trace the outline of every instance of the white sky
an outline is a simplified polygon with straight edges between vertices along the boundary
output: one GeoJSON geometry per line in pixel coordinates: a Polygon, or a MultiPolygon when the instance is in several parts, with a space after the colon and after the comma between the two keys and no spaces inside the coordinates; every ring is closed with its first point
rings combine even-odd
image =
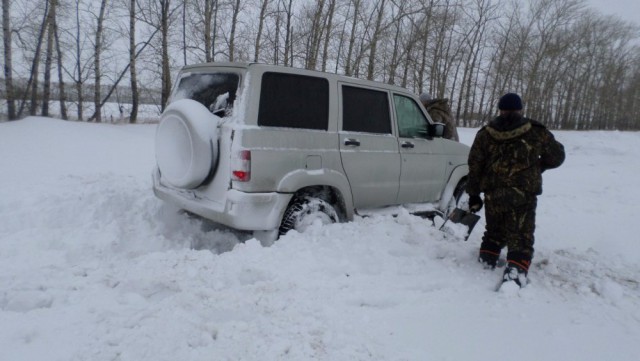
{"type": "Polygon", "coordinates": [[[622,19],[633,22],[640,25],[640,0],[588,0],[592,7],[601,12],[607,14],[612,14],[620,16],[622,19]]]}

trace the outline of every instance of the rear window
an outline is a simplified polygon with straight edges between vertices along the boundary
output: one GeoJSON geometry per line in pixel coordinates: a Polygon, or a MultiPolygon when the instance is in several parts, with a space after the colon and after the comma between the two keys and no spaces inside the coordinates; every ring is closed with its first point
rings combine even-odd
{"type": "Polygon", "coordinates": [[[213,113],[221,117],[230,116],[232,113],[233,107],[236,97],[240,76],[235,73],[188,73],[180,78],[178,85],[172,97],[172,101],[183,99],[191,99],[197,101],[202,104],[213,113]]]}
{"type": "Polygon", "coordinates": [[[390,117],[388,95],[386,92],[360,88],[349,86],[342,86],[343,130],[348,131],[363,132],[381,134],[391,134],[391,119],[390,117]]]}
{"type": "Polygon", "coordinates": [[[322,130],[328,130],[329,98],[329,84],[325,78],[268,72],[263,74],[257,125],[264,126],[298,128],[322,130]]]}

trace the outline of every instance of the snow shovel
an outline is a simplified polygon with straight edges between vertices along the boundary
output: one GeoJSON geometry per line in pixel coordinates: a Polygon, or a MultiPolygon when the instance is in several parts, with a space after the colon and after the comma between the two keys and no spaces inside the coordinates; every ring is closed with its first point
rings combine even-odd
{"type": "Polygon", "coordinates": [[[452,223],[461,224],[467,226],[467,232],[464,236],[464,241],[467,241],[473,229],[479,220],[480,216],[470,212],[463,210],[459,208],[455,208],[449,215],[448,217],[439,229],[440,230],[446,229],[445,227],[450,220],[452,223]]]}

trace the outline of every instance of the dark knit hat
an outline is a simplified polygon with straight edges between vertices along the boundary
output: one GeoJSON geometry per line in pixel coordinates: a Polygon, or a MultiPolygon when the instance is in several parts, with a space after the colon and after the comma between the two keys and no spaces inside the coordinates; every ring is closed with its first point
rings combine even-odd
{"type": "Polygon", "coordinates": [[[522,105],[522,101],[519,95],[514,93],[507,93],[500,98],[498,105],[499,110],[522,110],[523,106],[522,105]]]}

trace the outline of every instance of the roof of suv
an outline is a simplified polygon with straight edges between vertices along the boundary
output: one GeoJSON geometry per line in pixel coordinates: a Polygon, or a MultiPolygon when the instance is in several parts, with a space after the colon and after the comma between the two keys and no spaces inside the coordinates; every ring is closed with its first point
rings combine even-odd
{"type": "Polygon", "coordinates": [[[398,86],[380,82],[361,79],[344,75],[301,68],[250,62],[214,62],[210,63],[203,63],[188,65],[183,68],[183,71],[193,70],[207,68],[217,68],[215,67],[248,69],[251,68],[259,68],[265,71],[275,71],[294,72],[300,74],[312,76],[330,77],[334,77],[338,79],[343,79],[353,83],[378,87],[382,86],[393,90],[405,93],[410,92],[408,89],[398,86]]]}

